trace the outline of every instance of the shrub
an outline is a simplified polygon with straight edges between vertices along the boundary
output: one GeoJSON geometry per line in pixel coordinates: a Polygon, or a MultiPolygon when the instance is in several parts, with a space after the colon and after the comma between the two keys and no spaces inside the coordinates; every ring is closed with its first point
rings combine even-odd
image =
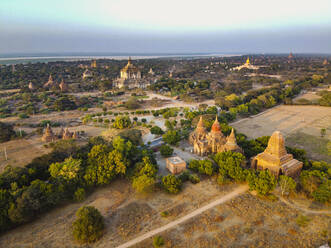
{"type": "Polygon", "coordinates": [[[306,227],[310,220],[307,216],[301,215],[296,219],[296,223],[301,227],[306,227]]]}
{"type": "Polygon", "coordinates": [[[136,191],[142,193],[142,192],[146,192],[151,191],[155,183],[155,178],[153,177],[151,177],[145,174],[142,175],[137,177],[136,177],[133,179],[132,186],[136,191]]]}
{"type": "Polygon", "coordinates": [[[194,184],[196,184],[200,182],[200,178],[196,175],[189,175],[189,181],[194,184]]]}
{"type": "Polygon", "coordinates": [[[160,135],[164,134],[164,132],[161,128],[157,126],[153,126],[150,130],[151,133],[156,135],[160,135]]]}
{"type": "Polygon", "coordinates": [[[295,190],[296,186],[296,182],[290,177],[283,175],[282,174],[279,178],[279,184],[281,191],[282,195],[291,193],[291,192],[295,190]]]}
{"type": "Polygon", "coordinates": [[[165,217],[164,218],[169,216],[169,212],[168,211],[164,211],[160,213],[161,217],[165,217]]]}
{"type": "Polygon", "coordinates": [[[0,122],[0,142],[3,142],[8,141],[13,137],[15,136],[15,131],[13,130],[13,126],[5,123],[0,122]]]}
{"type": "Polygon", "coordinates": [[[172,155],[174,150],[173,148],[168,145],[165,144],[160,147],[160,152],[163,157],[168,157],[172,155]]]}
{"type": "Polygon", "coordinates": [[[75,200],[78,201],[82,201],[84,200],[86,196],[84,188],[79,188],[75,191],[74,196],[75,200]]]}
{"type": "Polygon", "coordinates": [[[113,127],[119,129],[123,129],[131,126],[131,121],[129,117],[127,116],[117,116],[114,123],[113,122],[113,127]]]}
{"type": "Polygon", "coordinates": [[[160,247],[164,245],[164,240],[162,236],[155,236],[153,239],[153,246],[156,248],[160,247]]]}
{"type": "Polygon", "coordinates": [[[182,181],[173,175],[167,175],[162,178],[162,182],[164,189],[168,192],[173,194],[177,194],[180,190],[182,185],[182,181]]]}
{"type": "Polygon", "coordinates": [[[73,222],[72,226],[73,230],[73,235],[76,240],[81,243],[92,243],[98,240],[102,237],[104,230],[104,219],[103,217],[97,209],[91,206],[84,206],[79,209],[76,213],[77,219],[73,222]]]}
{"type": "Polygon", "coordinates": [[[167,143],[171,145],[177,145],[181,138],[179,132],[175,130],[170,130],[168,131],[163,136],[163,140],[167,143]]]}

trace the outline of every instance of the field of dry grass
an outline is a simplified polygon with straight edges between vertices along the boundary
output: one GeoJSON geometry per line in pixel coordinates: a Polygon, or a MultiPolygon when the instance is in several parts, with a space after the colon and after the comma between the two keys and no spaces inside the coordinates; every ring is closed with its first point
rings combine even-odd
{"type": "Polygon", "coordinates": [[[8,142],[0,143],[0,173],[6,165],[19,166],[24,166],[33,160],[34,158],[50,152],[50,150],[44,147],[40,137],[34,136],[28,139],[23,139],[13,140],[8,142]],[[7,155],[7,161],[5,158],[4,149],[6,149],[7,155]]]}
{"type": "Polygon", "coordinates": [[[255,138],[266,135],[270,135],[277,130],[282,132],[286,139],[286,145],[305,149],[310,157],[314,159],[322,159],[330,162],[331,157],[327,154],[326,147],[327,143],[331,141],[331,107],[311,106],[296,106],[280,105],[261,114],[241,120],[231,124],[234,127],[240,132],[245,134],[250,138],[255,138]],[[323,138],[320,136],[322,127],[326,129],[326,134],[323,138]]]}
{"type": "MultiPolygon", "coordinates": [[[[101,248],[115,247],[144,233],[164,225],[232,191],[238,185],[227,185],[219,188],[214,179],[204,179],[200,184],[193,185],[189,182],[185,183],[183,190],[179,195],[170,195],[163,192],[156,192],[149,195],[136,195],[127,181],[119,180],[108,186],[100,188],[90,195],[81,203],[66,204],[45,214],[33,222],[17,228],[0,236],[0,247],[17,248],[32,247],[36,248],[45,247],[49,248],[56,247],[88,247],[74,243],[71,236],[71,224],[74,220],[77,209],[84,205],[92,205],[99,209],[105,218],[106,230],[103,238],[96,243],[88,246],[101,248]],[[160,216],[163,211],[168,211],[168,217],[160,216]]],[[[306,214],[287,206],[282,201],[272,202],[246,193],[228,202],[220,205],[161,234],[166,242],[165,247],[314,247],[325,243],[330,232],[331,216],[322,215],[308,215],[309,221],[306,226],[299,226],[296,219],[301,215],[306,214]]],[[[152,239],[147,239],[134,247],[152,247],[152,239]]]]}

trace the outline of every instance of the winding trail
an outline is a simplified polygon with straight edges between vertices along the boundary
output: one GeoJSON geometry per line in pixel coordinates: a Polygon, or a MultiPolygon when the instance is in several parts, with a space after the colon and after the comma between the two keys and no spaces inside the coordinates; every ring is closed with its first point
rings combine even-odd
{"type": "Polygon", "coordinates": [[[307,208],[299,206],[286,200],[285,198],[281,197],[279,197],[280,200],[287,205],[293,208],[303,211],[307,213],[316,214],[327,214],[331,215],[331,211],[325,210],[311,210],[307,208]]]}
{"type": "Polygon", "coordinates": [[[218,205],[230,200],[247,191],[248,189],[248,185],[241,185],[234,190],[230,193],[202,207],[197,209],[190,213],[182,217],[163,226],[156,229],[150,231],[127,242],[117,247],[118,248],[127,248],[132,246],[146,239],[154,236],[157,234],[174,227],[194,217],[199,215],[205,211],[210,209],[218,205]]]}

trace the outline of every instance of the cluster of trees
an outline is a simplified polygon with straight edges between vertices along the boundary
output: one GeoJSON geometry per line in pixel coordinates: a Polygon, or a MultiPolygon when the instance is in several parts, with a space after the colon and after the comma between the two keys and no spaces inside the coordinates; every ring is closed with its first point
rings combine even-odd
{"type": "Polygon", "coordinates": [[[306,193],[308,197],[312,197],[315,200],[324,203],[328,202],[329,204],[331,201],[331,164],[323,161],[312,161],[309,169],[301,172],[300,179],[300,185],[305,193],[306,193]]]}
{"type": "Polygon", "coordinates": [[[8,141],[15,137],[16,135],[15,131],[14,130],[12,125],[6,123],[0,122],[0,143],[3,142],[8,141]]]}
{"type": "Polygon", "coordinates": [[[97,186],[111,183],[116,178],[134,174],[141,181],[145,181],[141,177],[146,176],[154,179],[156,174],[157,168],[150,152],[142,148],[138,149],[130,140],[125,140],[117,135],[110,144],[100,138],[96,138],[91,140],[88,145],[79,148],[71,141],[61,141],[59,144],[55,143],[53,152],[35,159],[29,164],[23,168],[7,166],[4,171],[0,176],[0,231],[4,231],[16,226],[30,221],[40,214],[60,204],[65,200],[83,200],[87,192],[97,186]]]}

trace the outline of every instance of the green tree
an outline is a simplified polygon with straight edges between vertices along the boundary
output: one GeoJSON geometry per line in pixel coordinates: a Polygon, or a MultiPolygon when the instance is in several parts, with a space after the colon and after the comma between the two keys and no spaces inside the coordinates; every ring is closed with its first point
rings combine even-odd
{"type": "Polygon", "coordinates": [[[173,175],[167,175],[162,178],[162,184],[165,190],[170,193],[175,194],[177,194],[180,190],[182,185],[182,181],[173,175]]]}
{"type": "Polygon", "coordinates": [[[79,178],[81,170],[81,160],[70,157],[70,158],[65,159],[65,161],[60,163],[54,163],[50,165],[49,170],[51,176],[56,179],[63,180],[69,182],[77,182],[79,178]]]}
{"type": "Polygon", "coordinates": [[[74,221],[72,225],[73,233],[75,240],[81,243],[92,243],[100,239],[102,236],[104,232],[105,225],[104,224],[104,219],[103,217],[97,209],[92,206],[84,206],[79,209],[76,213],[76,215],[77,219],[74,221]]]}
{"type": "Polygon", "coordinates": [[[312,193],[313,198],[317,201],[324,203],[330,203],[331,201],[331,180],[328,180],[324,182],[312,193]]]}
{"type": "Polygon", "coordinates": [[[153,126],[150,130],[151,133],[156,135],[160,135],[164,134],[164,132],[161,128],[157,126],[153,126]]]}
{"type": "Polygon", "coordinates": [[[122,129],[127,128],[131,126],[131,121],[129,117],[125,115],[123,117],[123,115],[121,116],[117,116],[114,123],[113,122],[113,127],[118,129],[122,129]]]}
{"type": "Polygon", "coordinates": [[[84,188],[79,188],[75,191],[74,196],[75,200],[78,201],[83,201],[85,199],[86,195],[84,188]]]}
{"type": "Polygon", "coordinates": [[[162,236],[155,236],[153,239],[153,244],[154,248],[158,248],[164,245],[164,240],[162,236]]]}
{"type": "Polygon", "coordinates": [[[176,130],[170,130],[168,131],[162,136],[164,141],[169,144],[172,145],[177,145],[181,138],[179,132],[176,130]]]}
{"type": "Polygon", "coordinates": [[[143,174],[139,176],[134,178],[132,183],[132,187],[138,192],[146,192],[151,191],[155,183],[155,178],[153,177],[151,177],[145,174],[143,174]]]}
{"type": "Polygon", "coordinates": [[[325,181],[326,181],[326,174],[323,172],[318,170],[314,170],[308,171],[309,170],[304,170],[305,171],[302,171],[299,180],[300,178],[300,183],[304,191],[310,196],[312,196],[313,192],[325,181]]]}
{"type": "Polygon", "coordinates": [[[172,155],[174,150],[173,148],[168,145],[165,144],[160,147],[160,152],[163,157],[168,157],[172,155]]]}
{"type": "Polygon", "coordinates": [[[8,141],[12,138],[15,137],[15,130],[14,132],[13,127],[12,125],[0,122],[0,142],[3,142],[8,141]]]}
{"type": "Polygon", "coordinates": [[[294,191],[296,187],[296,183],[292,178],[285,175],[281,175],[279,178],[279,185],[281,190],[281,194],[284,195],[284,194],[288,194],[294,191]]]}
{"type": "Polygon", "coordinates": [[[326,134],[326,129],[324,128],[323,127],[320,131],[321,137],[324,137],[326,134]]]}
{"type": "Polygon", "coordinates": [[[275,187],[277,183],[277,180],[268,170],[258,171],[258,175],[252,176],[249,177],[249,182],[250,190],[256,190],[258,194],[263,195],[265,195],[272,191],[275,187]]]}
{"type": "Polygon", "coordinates": [[[214,157],[215,162],[218,164],[220,172],[221,170],[223,174],[223,176],[228,177],[235,180],[236,181],[245,181],[246,177],[245,171],[242,167],[242,165],[245,161],[245,156],[240,153],[228,151],[229,152],[225,152],[217,153],[214,157]]]}

